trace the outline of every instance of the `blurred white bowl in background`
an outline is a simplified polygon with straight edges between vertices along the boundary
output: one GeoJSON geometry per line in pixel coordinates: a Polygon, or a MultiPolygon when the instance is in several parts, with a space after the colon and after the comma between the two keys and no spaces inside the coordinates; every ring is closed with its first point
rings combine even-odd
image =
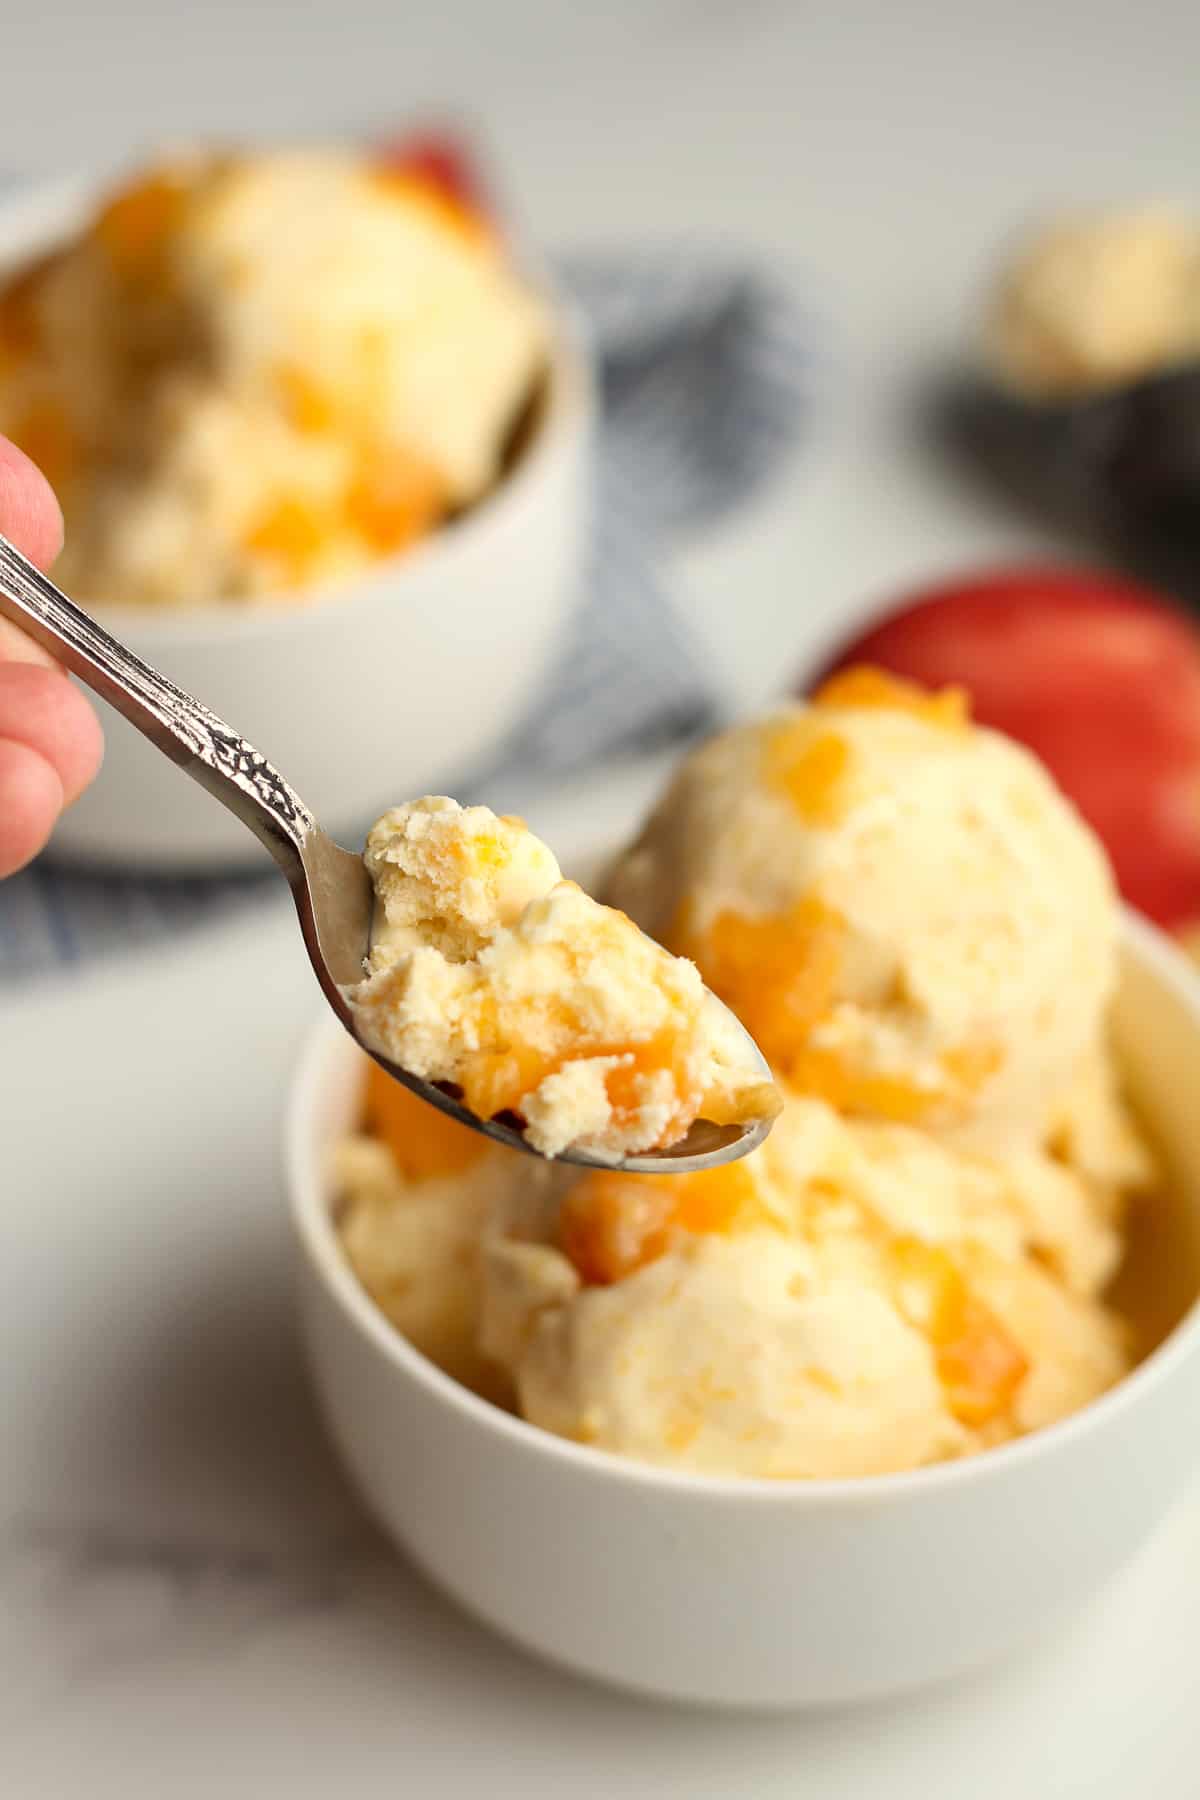
{"type": "Polygon", "coordinates": [[[358,1121],[363,1074],[361,1053],[331,1017],[315,1030],[293,1084],[286,1149],[304,1331],[322,1407],[345,1464],[375,1517],[449,1593],[506,1636],[578,1671],[655,1696],[748,1708],[843,1704],[924,1686],[984,1665],[1066,1619],[1134,1552],[1181,1489],[1198,1456],[1194,1422],[1200,1402],[1200,1309],[1193,1305],[1200,1227],[1200,1143],[1194,1094],[1200,1060],[1200,977],[1161,933],[1129,915],[1115,1031],[1132,1092],[1173,1173],[1179,1234],[1159,1254],[1188,1272],[1184,1317],[1161,1346],[1103,1398],[1057,1425],[977,1457],[902,1474],[856,1480],[767,1483],[665,1472],[558,1439],[486,1403],[440,1372],[395,1331],[366,1295],[342,1254],[332,1221],[326,1174],[329,1144],[358,1121]]]}
{"type": "MultiPolygon", "coordinates": [[[[168,612],[110,606],[98,612],[102,622],[142,657],[211,707],[273,762],[333,834],[359,832],[386,806],[463,772],[503,738],[534,700],[582,587],[589,526],[594,389],[588,352],[570,305],[542,277],[534,278],[550,310],[552,338],[545,394],[528,441],[505,478],[471,512],[349,585],[288,604],[206,605],[168,612]]],[[[264,864],[265,852],[248,831],[185,777],[110,708],[102,706],[106,743],[105,765],[95,784],[63,818],[53,839],[56,857],[97,867],[127,865],[177,874],[264,864]]],[[[19,191],[0,205],[0,266],[12,268],[52,247],[82,222],[96,186],[74,180],[19,191]]]]}

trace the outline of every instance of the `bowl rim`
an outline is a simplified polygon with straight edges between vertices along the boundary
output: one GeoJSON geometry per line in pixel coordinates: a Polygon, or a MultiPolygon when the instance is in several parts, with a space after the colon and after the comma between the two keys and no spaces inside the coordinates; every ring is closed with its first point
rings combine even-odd
{"type": "MultiPolygon", "coordinates": [[[[322,1173],[306,1146],[312,1103],[325,1078],[334,1041],[346,1038],[340,1022],[326,1011],[311,1027],[292,1080],[284,1120],[285,1172],[292,1225],[308,1263],[351,1327],[393,1370],[421,1388],[433,1402],[450,1405],[468,1425],[497,1435],[516,1454],[547,1457],[577,1469],[581,1477],[627,1484],[700,1502],[770,1506],[873,1505],[977,1484],[1069,1447],[1075,1440],[1103,1429],[1165,1380],[1180,1363],[1200,1351],[1200,1292],[1166,1338],[1107,1392],[1061,1420],[978,1454],[902,1471],[856,1477],[806,1479],[716,1475],[664,1468],[561,1438],[480,1397],[438,1367],[404,1338],[372,1301],[346,1260],[335,1232],[322,1173]]],[[[1121,945],[1189,1008],[1200,1028],[1200,976],[1179,947],[1145,918],[1123,907],[1121,945]]]]}
{"type": "MultiPolygon", "coordinates": [[[[123,639],[172,646],[291,632],[327,618],[328,613],[370,604],[385,586],[398,606],[405,602],[396,585],[419,580],[431,567],[439,573],[472,552],[505,522],[544,473],[592,430],[597,386],[590,333],[578,306],[560,287],[541,261],[517,250],[512,260],[522,281],[541,301],[548,327],[542,407],[530,439],[511,469],[461,516],[438,527],[405,549],[371,563],[345,584],[309,590],[295,589],[244,602],[203,601],[162,607],[102,603],[91,608],[98,620],[123,639]]],[[[111,169],[99,175],[76,172],[21,184],[0,199],[0,269],[19,268],[23,242],[48,245],[70,232],[72,220],[82,216],[113,174],[111,169]]]]}

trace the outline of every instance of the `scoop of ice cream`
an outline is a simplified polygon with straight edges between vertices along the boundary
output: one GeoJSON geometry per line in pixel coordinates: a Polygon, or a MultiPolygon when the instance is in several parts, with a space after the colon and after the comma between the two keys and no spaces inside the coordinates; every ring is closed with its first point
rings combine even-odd
{"type": "Polygon", "coordinates": [[[1041,1141],[1053,1103],[1098,1038],[1115,977],[1117,913],[1110,871],[1097,841],[1032,756],[1000,735],[970,725],[960,693],[930,694],[871,670],[843,672],[815,697],[718,736],[687,759],[635,844],[611,874],[604,895],[676,952],[694,958],[709,986],[738,1013],[783,1081],[853,1114],[922,1124],[986,1147],[1041,1141]]]}
{"type": "Polygon", "coordinates": [[[481,1345],[513,1378],[522,1414],[549,1430],[644,1460],[714,1473],[766,1476],[843,1476],[897,1470],[1001,1441],[1076,1408],[1111,1384],[1127,1365],[1121,1330],[1097,1296],[1119,1258],[1120,1242],[1109,1201],[1064,1167],[1031,1152],[1011,1161],[956,1150],[911,1127],[847,1121],[821,1101],[792,1100],[763,1148],[735,1166],[685,1177],[650,1180],[607,1174],[587,1175],[565,1195],[510,1192],[495,1207],[484,1257],[481,1345]]]}
{"type": "Polygon", "coordinates": [[[784,1477],[861,1475],[914,1466],[959,1450],[963,1435],[947,1412],[928,1347],[882,1295],[859,1284],[826,1280],[819,1254],[804,1246],[757,1236],[728,1241],[695,1238],[616,1286],[581,1291],[568,1304],[540,1308],[518,1366],[519,1403],[525,1417],[551,1431],[642,1460],[710,1473],[784,1477]]]}
{"type": "Polygon", "coordinates": [[[400,548],[482,493],[497,478],[508,437],[544,362],[548,331],[542,307],[511,267],[499,240],[482,220],[429,182],[350,152],[325,149],[177,159],[151,171],[114,196],[77,240],[0,294],[0,425],[46,467],[65,501],[68,545],[61,566],[68,584],[88,598],[163,603],[287,592],[345,577],[400,548]]]}
{"type": "Polygon", "coordinates": [[[524,1122],[527,1141],[548,1157],[575,1146],[612,1159],[678,1142],[698,1116],[722,1123],[774,1115],[776,1095],[735,1021],[707,993],[695,968],[650,941],[622,914],[595,902],[573,883],[563,881],[549,851],[516,821],[441,799],[426,799],[385,813],[368,838],[366,857],[382,912],[365,979],[347,991],[361,1039],[391,1062],[425,1079],[453,1083],[479,1118],[515,1112],[524,1122]]]}
{"type": "Polygon", "coordinates": [[[987,318],[987,348],[1000,374],[1017,387],[1036,395],[1072,394],[1134,378],[1200,352],[1200,229],[1164,208],[1056,222],[1036,233],[1002,275],[987,318]]]}

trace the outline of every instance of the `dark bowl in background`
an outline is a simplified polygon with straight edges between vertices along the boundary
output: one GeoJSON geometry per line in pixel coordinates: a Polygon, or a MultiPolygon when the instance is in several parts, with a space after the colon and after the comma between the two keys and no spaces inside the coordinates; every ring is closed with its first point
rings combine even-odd
{"type": "Polygon", "coordinates": [[[956,449],[1044,519],[1088,538],[1133,567],[1143,577],[1170,588],[1200,608],[1200,363],[1186,363],[1128,383],[1069,398],[1040,400],[1022,395],[976,372],[951,379],[939,399],[938,414],[956,449]]]}

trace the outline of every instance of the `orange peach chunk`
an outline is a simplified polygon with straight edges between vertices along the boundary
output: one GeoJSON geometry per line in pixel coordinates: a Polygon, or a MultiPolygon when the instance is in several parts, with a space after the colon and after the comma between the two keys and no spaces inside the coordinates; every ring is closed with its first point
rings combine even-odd
{"type": "Polygon", "coordinates": [[[790,1086],[798,1092],[821,1099],[840,1112],[858,1116],[883,1118],[899,1123],[918,1124],[927,1122],[946,1105],[946,1092],[941,1087],[923,1087],[903,1077],[849,1066],[837,1052],[804,1045],[789,1058],[783,1071],[790,1086]]]}
{"type": "Polygon", "coordinates": [[[813,694],[811,704],[818,708],[874,709],[899,711],[911,714],[933,725],[956,731],[965,730],[970,721],[969,698],[964,688],[953,685],[934,691],[895,676],[880,668],[865,664],[851,666],[832,675],[813,694]]]}
{"type": "Polygon", "coordinates": [[[832,1007],[841,970],[846,927],[841,915],[810,895],[787,913],[753,918],[731,910],[720,912],[704,932],[694,931],[687,905],[667,937],[668,948],[695,961],[708,986],[733,1009],[776,1070],[787,1080],[793,1063],[804,1053],[810,1031],[832,1007]]]}
{"type": "Polygon", "coordinates": [[[830,731],[814,732],[809,718],[783,723],[769,733],[765,747],[766,775],[769,782],[787,795],[803,820],[812,825],[835,825],[842,816],[844,792],[843,780],[851,759],[850,749],[844,739],[830,731]]]}
{"type": "Polygon", "coordinates": [[[763,1215],[753,1174],[740,1162],[686,1176],[652,1177],[600,1172],[586,1176],[565,1197],[560,1216],[560,1246],[587,1285],[607,1285],[620,1280],[667,1252],[676,1233],[726,1234],[759,1220],[763,1215]]]}
{"type": "Polygon", "coordinates": [[[685,1041],[678,1031],[668,1028],[642,1043],[591,1042],[571,1018],[563,1016],[564,1047],[555,1054],[540,1053],[517,1043],[493,1050],[483,1049],[471,1058],[462,1078],[464,1098],[471,1110],[485,1119],[507,1111],[520,1113],[524,1099],[572,1060],[619,1059],[605,1075],[605,1085],[617,1124],[629,1124],[639,1108],[639,1089],[642,1079],[664,1071],[670,1074],[676,1102],[664,1133],[664,1141],[675,1141],[697,1116],[704,1096],[688,1076],[685,1041]]]}
{"type": "Polygon", "coordinates": [[[1028,1358],[992,1312],[970,1290],[963,1275],[947,1252],[913,1239],[900,1239],[891,1247],[898,1304],[911,1322],[929,1338],[949,1410],[967,1426],[981,1426],[1007,1410],[1028,1370],[1028,1358]]]}
{"type": "Polygon", "coordinates": [[[95,238],[105,250],[118,273],[127,276],[145,273],[158,261],[177,220],[186,195],[185,184],[170,175],[159,173],[131,185],[114,197],[99,215],[94,227],[95,238]]]}
{"type": "Polygon", "coordinates": [[[295,498],[283,497],[278,500],[259,518],[245,536],[245,545],[248,550],[278,559],[292,580],[301,581],[317,556],[328,534],[328,523],[314,508],[295,498]]]}
{"type": "Polygon", "coordinates": [[[275,377],[287,411],[296,429],[304,433],[315,435],[329,430],[336,420],[336,408],[330,395],[313,377],[303,370],[291,365],[282,365],[276,370],[275,377]]]}
{"type": "Polygon", "coordinates": [[[475,1164],[488,1148],[486,1139],[424,1102],[373,1062],[368,1066],[364,1118],[365,1131],[387,1145],[401,1173],[411,1181],[458,1175],[475,1164]]]}
{"type": "Polygon", "coordinates": [[[393,453],[368,459],[346,495],[346,520],[376,552],[387,553],[397,551],[427,533],[446,512],[447,501],[444,483],[438,472],[429,464],[415,457],[393,453]]]}

